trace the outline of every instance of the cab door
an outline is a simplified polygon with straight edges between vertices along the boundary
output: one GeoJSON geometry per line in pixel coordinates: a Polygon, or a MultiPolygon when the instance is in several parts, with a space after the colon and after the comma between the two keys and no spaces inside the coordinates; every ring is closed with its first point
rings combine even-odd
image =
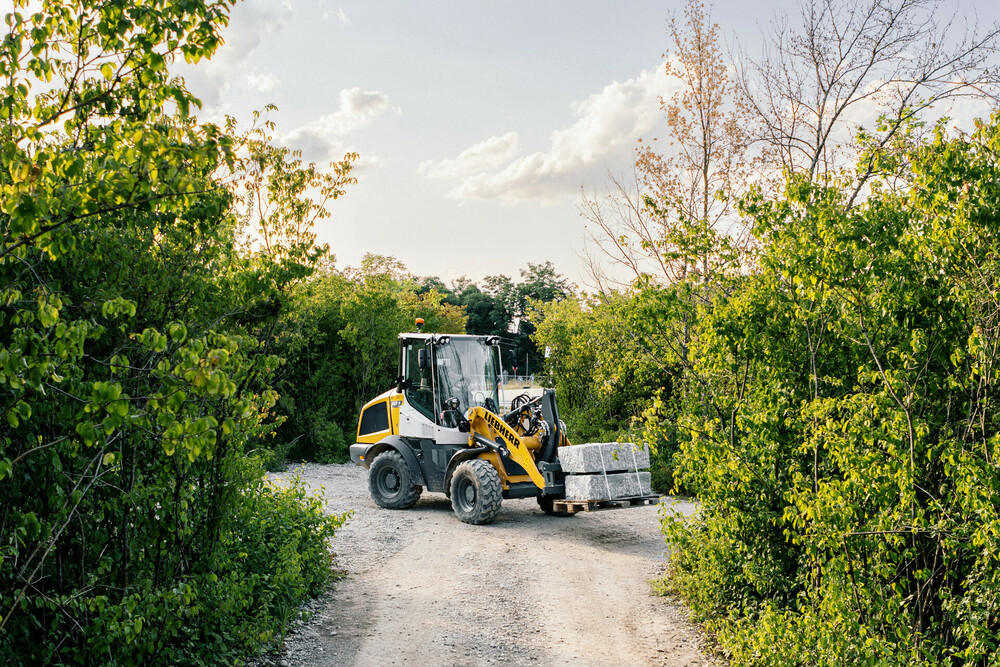
{"type": "Polygon", "coordinates": [[[437,417],[441,410],[437,394],[438,390],[434,346],[428,339],[411,339],[406,341],[402,347],[401,367],[403,371],[404,385],[402,401],[398,414],[400,436],[429,439],[438,444],[467,444],[468,436],[457,429],[441,426],[437,417]]]}
{"type": "Polygon", "coordinates": [[[401,361],[401,375],[404,379],[402,402],[399,408],[399,430],[401,436],[417,438],[434,438],[436,434],[434,419],[435,410],[434,391],[434,380],[430,358],[431,347],[426,339],[409,339],[402,344],[401,361]],[[420,363],[422,350],[425,361],[423,369],[420,363]]]}

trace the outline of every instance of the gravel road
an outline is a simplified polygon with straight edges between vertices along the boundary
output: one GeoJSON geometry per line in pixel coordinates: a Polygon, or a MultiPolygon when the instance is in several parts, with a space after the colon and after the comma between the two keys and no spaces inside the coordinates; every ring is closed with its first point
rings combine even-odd
{"type": "MultiPolygon", "coordinates": [[[[649,580],[662,572],[665,550],[655,506],[582,514],[566,518],[544,516],[533,499],[505,501],[496,522],[487,526],[470,526],[457,520],[445,495],[425,493],[414,508],[400,511],[383,510],[374,504],[367,491],[367,471],[356,466],[307,464],[273,476],[278,479],[297,473],[314,488],[324,487],[329,512],[340,513],[353,508],[355,514],[334,539],[338,567],[348,573],[326,596],[310,603],[311,619],[297,623],[287,638],[285,653],[274,658],[276,663],[293,666],[346,665],[608,665],[713,665],[682,609],[650,593],[649,580]]],[[[693,511],[691,503],[678,503],[681,511],[693,511]]]]}

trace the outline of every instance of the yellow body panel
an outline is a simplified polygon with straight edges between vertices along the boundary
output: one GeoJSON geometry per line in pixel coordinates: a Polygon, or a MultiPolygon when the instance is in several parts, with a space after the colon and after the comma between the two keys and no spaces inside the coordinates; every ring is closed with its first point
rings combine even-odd
{"type": "Polygon", "coordinates": [[[521,441],[524,446],[529,450],[533,452],[537,452],[542,448],[542,444],[540,438],[535,435],[530,436],[521,436],[521,441]]]}
{"type": "Polygon", "coordinates": [[[404,400],[402,392],[397,389],[389,391],[390,409],[390,426],[393,434],[399,434],[399,416],[400,408],[404,400]]]}
{"type": "Polygon", "coordinates": [[[399,419],[398,415],[399,409],[398,405],[393,406],[402,396],[395,390],[391,390],[381,394],[364,405],[359,413],[358,424],[356,430],[356,442],[370,444],[376,444],[388,435],[398,434],[399,430],[398,425],[399,419]],[[387,411],[389,429],[361,435],[360,431],[361,425],[361,417],[367,409],[380,403],[384,403],[387,411]]]}
{"type": "Polygon", "coordinates": [[[502,489],[507,490],[509,487],[509,477],[500,457],[494,452],[489,451],[479,455],[480,458],[489,462],[496,468],[499,474],[502,489]]]}

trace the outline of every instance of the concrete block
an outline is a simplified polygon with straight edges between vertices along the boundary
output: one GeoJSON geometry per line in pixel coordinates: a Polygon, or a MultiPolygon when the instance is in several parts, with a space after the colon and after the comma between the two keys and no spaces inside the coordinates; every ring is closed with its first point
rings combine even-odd
{"type": "Polygon", "coordinates": [[[630,443],[590,443],[560,447],[557,451],[563,471],[567,473],[596,473],[642,470],[650,468],[650,458],[648,446],[630,443]]]}
{"type": "Polygon", "coordinates": [[[649,472],[631,472],[625,473],[576,475],[572,474],[565,477],[565,500],[608,500],[651,495],[651,476],[649,472]]]}

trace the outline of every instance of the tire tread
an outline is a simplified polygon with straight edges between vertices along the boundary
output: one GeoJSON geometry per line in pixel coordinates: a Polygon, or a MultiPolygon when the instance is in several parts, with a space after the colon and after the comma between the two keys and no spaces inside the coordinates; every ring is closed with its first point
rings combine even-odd
{"type": "Polygon", "coordinates": [[[464,516],[459,510],[454,498],[454,487],[452,488],[453,504],[456,514],[463,522],[475,525],[482,525],[492,523],[500,511],[502,500],[502,490],[499,475],[493,465],[483,459],[474,459],[459,464],[452,478],[452,483],[467,470],[479,483],[479,491],[478,496],[481,500],[477,504],[478,512],[464,516]]]}

